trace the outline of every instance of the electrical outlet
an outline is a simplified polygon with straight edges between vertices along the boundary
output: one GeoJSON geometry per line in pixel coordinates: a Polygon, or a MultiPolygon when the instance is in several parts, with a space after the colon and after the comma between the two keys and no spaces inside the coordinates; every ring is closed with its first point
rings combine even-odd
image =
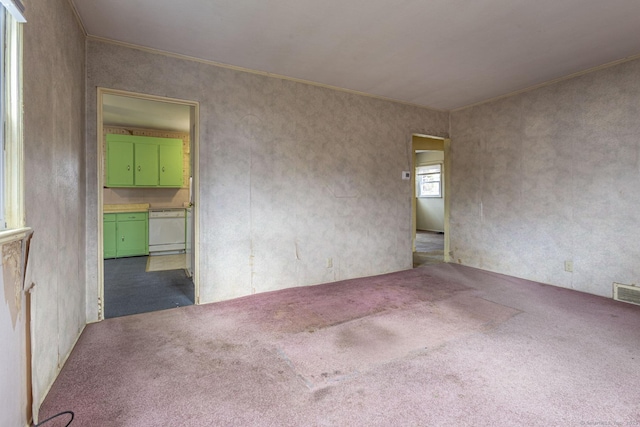
{"type": "Polygon", "coordinates": [[[332,258],[327,258],[326,263],[326,268],[332,268],[333,266],[333,262],[332,258]]]}
{"type": "Polygon", "coordinates": [[[566,260],[564,263],[564,270],[567,272],[573,272],[573,262],[569,260],[566,260]]]}

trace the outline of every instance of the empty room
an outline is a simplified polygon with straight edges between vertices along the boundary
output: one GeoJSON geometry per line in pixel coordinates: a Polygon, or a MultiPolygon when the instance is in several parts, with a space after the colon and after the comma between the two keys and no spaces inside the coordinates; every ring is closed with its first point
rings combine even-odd
{"type": "Polygon", "coordinates": [[[0,426],[541,426],[639,425],[640,286],[640,72],[639,1],[572,0],[519,2],[505,0],[368,2],[169,0],[0,0],[2,146],[0,166],[0,239],[4,298],[0,304],[0,426]]]}

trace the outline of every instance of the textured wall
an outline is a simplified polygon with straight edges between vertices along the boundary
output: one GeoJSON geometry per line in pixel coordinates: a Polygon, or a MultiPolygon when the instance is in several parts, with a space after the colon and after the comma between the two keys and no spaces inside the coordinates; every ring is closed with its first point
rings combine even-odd
{"type": "Polygon", "coordinates": [[[48,388],[85,324],[85,221],[84,114],[84,36],[67,1],[63,0],[26,2],[28,24],[24,28],[24,141],[26,214],[27,225],[34,229],[27,280],[36,284],[33,300],[35,371],[34,369],[36,402],[48,388]]]}
{"type": "MultiPolygon", "coordinates": [[[[411,181],[401,181],[401,171],[410,169],[410,142],[412,132],[443,136],[448,133],[448,114],[289,81],[227,69],[96,41],[89,41],[87,58],[87,166],[93,169],[96,162],[96,86],[192,100],[200,102],[200,250],[201,294],[203,302],[222,300],[258,292],[404,269],[411,267],[411,181]],[[333,268],[326,268],[326,258],[333,258],[333,268]]],[[[97,292],[96,270],[97,242],[96,231],[89,226],[88,245],[90,276],[88,292],[97,292]]],[[[95,224],[97,204],[91,190],[97,184],[92,177],[89,182],[88,223],[95,224]]],[[[89,317],[95,317],[94,307],[89,305],[89,317]]]]}
{"type": "Polygon", "coordinates": [[[451,240],[452,258],[468,265],[604,296],[612,296],[612,282],[636,283],[640,274],[640,233],[638,226],[640,219],[640,165],[638,155],[640,140],[640,60],[634,60],[525,93],[452,113],[451,120],[451,240]],[[564,272],[564,260],[573,260],[574,273],[564,272]]]}

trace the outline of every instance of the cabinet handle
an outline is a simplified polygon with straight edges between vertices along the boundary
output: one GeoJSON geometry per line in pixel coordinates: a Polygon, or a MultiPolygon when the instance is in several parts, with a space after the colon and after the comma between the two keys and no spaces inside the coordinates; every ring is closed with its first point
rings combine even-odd
{"type": "Polygon", "coordinates": [[[165,172],[165,167],[162,167],[162,172],[165,172]]]}
{"type": "Polygon", "coordinates": [[[141,171],[141,166],[138,166],[138,171],[141,171]]]}
{"type": "Polygon", "coordinates": [[[124,234],[121,239],[124,243],[125,238],[124,236],[124,234]]]}
{"type": "Polygon", "coordinates": [[[130,169],[130,165],[127,166],[127,171],[130,171],[131,167],[130,169]]]}

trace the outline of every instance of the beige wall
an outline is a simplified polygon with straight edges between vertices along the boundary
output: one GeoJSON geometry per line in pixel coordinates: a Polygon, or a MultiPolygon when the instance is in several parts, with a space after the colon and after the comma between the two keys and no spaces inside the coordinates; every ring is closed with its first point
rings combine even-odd
{"type": "MultiPolygon", "coordinates": [[[[96,162],[96,86],[192,100],[200,102],[200,277],[202,302],[217,301],[266,291],[411,268],[411,184],[401,179],[401,171],[411,169],[411,133],[447,136],[448,114],[294,82],[222,68],[206,64],[90,40],[88,44],[87,117],[87,166],[94,169],[96,162]],[[333,267],[327,268],[327,258],[332,258],[333,267]]],[[[94,296],[97,291],[97,230],[88,229],[88,292],[94,296]]],[[[90,194],[88,222],[95,223],[97,202],[90,194]]],[[[94,304],[87,307],[89,318],[97,317],[94,304]]],[[[89,191],[97,185],[93,178],[88,184],[89,191]]]]}
{"type": "Polygon", "coordinates": [[[640,229],[640,120],[640,60],[635,60],[521,94],[451,113],[451,246],[453,259],[467,265],[604,296],[612,297],[612,282],[637,283],[640,276],[640,229]],[[573,260],[574,273],[564,272],[564,260],[573,260]]]}
{"type": "Polygon", "coordinates": [[[85,268],[85,223],[86,193],[84,133],[84,111],[85,39],[67,0],[51,0],[47,1],[25,1],[27,20],[24,30],[24,135],[26,221],[34,230],[26,282],[36,284],[33,296],[35,400],[37,404],[51,384],[86,323],[85,268]]]}

